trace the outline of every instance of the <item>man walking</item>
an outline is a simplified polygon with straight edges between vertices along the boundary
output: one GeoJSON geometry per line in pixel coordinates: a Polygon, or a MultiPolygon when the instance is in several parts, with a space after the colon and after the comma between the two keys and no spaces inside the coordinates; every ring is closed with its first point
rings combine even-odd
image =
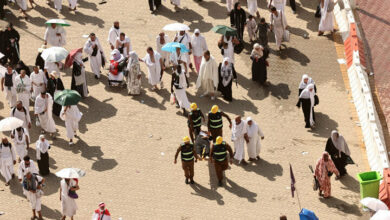
{"type": "Polygon", "coordinates": [[[191,111],[188,116],[188,124],[190,137],[193,143],[195,139],[199,134],[202,123],[202,118],[204,122],[205,120],[204,116],[202,112],[199,108],[198,108],[196,103],[193,103],[190,105],[191,111]]]}
{"type": "Polygon", "coordinates": [[[215,170],[218,180],[218,186],[222,186],[223,173],[228,167],[228,163],[227,152],[229,152],[230,160],[231,165],[233,161],[233,153],[231,147],[225,142],[221,136],[218,136],[210,151],[210,162],[214,164],[215,170]]]}
{"type": "Polygon", "coordinates": [[[174,164],[178,163],[177,162],[177,158],[179,153],[181,153],[182,165],[183,171],[184,169],[185,179],[186,177],[185,183],[188,184],[190,183],[193,184],[195,183],[193,179],[194,175],[194,159],[196,163],[198,159],[198,156],[196,152],[193,144],[188,136],[183,137],[183,142],[177,150],[177,151],[175,155],[174,164]]]}
{"type": "Polygon", "coordinates": [[[16,157],[14,149],[12,147],[11,143],[9,143],[7,138],[3,138],[2,141],[0,145],[0,150],[1,160],[0,158],[1,164],[0,168],[1,167],[0,171],[5,180],[5,186],[9,186],[10,182],[10,181],[14,176],[14,170],[13,165],[16,164],[16,157]]]}
{"type": "Polygon", "coordinates": [[[233,124],[232,132],[232,136],[231,138],[234,143],[235,152],[234,157],[234,159],[238,161],[238,163],[247,164],[244,158],[245,158],[245,142],[249,143],[249,139],[247,134],[247,130],[246,123],[241,120],[241,116],[237,116],[234,121],[233,124]]]}
{"type": "Polygon", "coordinates": [[[210,95],[212,101],[213,100],[215,99],[215,94],[217,86],[218,88],[219,79],[218,70],[218,66],[213,56],[211,56],[209,51],[207,50],[204,54],[202,60],[199,72],[198,78],[196,82],[196,87],[199,91],[200,87],[203,93],[202,96],[206,95],[210,95]]]}
{"type": "Polygon", "coordinates": [[[99,40],[94,33],[89,34],[89,38],[85,44],[83,49],[85,53],[89,55],[90,64],[92,72],[95,74],[95,78],[98,79],[100,78],[101,68],[103,66],[104,66],[105,59],[103,50],[99,40]]]}
{"type": "Polygon", "coordinates": [[[112,24],[114,25],[110,28],[108,36],[108,40],[107,41],[109,42],[111,50],[114,50],[115,48],[117,38],[119,37],[121,32],[120,33],[120,28],[119,23],[120,22],[116,21],[112,24]]]}
{"type": "Polygon", "coordinates": [[[215,106],[212,106],[211,110],[208,114],[208,121],[207,125],[208,127],[208,131],[210,132],[213,139],[213,142],[215,142],[217,137],[220,136],[222,137],[223,135],[223,124],[222,117],[225,117],[229,122],[229,128],[233,127],[232,126],[232,123],[230,117],[226,114],[224,112],[220,111],[218,106],[217,105],[213,105],[215,106]]]}

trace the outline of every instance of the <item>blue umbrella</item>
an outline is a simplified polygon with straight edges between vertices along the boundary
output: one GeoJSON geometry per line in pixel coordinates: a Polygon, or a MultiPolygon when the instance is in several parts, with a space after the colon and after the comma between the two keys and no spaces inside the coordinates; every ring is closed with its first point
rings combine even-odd
{"type": "Polygon", "coordinates": [[[317,216],[316,216],[314,212],[307,209],[303,208],[299,214],[300,218],[300,220],[319,220],[317,216]]]}
{"type": "Polygon", "coordinates": [[[189,51],[184,44],[176,42],[171,42],[166,44],[162,47],[162,51],[170,52],[171,53],[176,51],[176,48],[180,48],[181,53],[185,53],[189,52],[189,51]]]}

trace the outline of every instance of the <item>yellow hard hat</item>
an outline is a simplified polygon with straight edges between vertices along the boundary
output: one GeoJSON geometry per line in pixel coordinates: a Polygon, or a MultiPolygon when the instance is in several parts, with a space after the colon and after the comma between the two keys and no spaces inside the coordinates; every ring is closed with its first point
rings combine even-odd
{"type": "Polygon", "coordinates": [[[211,112],[215,114],[219,109],[220,108],[216,105],[213,105],[211,109],[211,112]]]}
{"type": "Polygon", "coordinates": [[[223,138],[220,136],[219,135],[216,139],[216,144],[221,144],[223,142],[223,138]]]}
{"type": "Polygon", "coordinates": [[[192,110],[196,110],[197,108],[197,104],[196,103],[192,103],[190,106],[190,107],[192,110]]]}
{"type": "Polygon", "coordinates": [[[190,142],[190,138],[187,136],[186,135],[183,139],[183,143],[184,141],[185,143],[190,142]]]}

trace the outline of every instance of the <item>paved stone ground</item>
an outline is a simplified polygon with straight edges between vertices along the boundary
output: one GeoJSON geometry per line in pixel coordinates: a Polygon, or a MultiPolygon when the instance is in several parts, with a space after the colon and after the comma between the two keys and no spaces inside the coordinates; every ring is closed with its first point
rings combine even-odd
{"type": "MultiPolygon", "coordinates": [[[[185,185],[181,165],[173,165],[173,157],[182,137],[187,134],[186,120],[169,101],[169,91],[165,89],[153,93],[144,78],[142,95],[138,97],[127,97],[125,90],[107,87],[106,76],[97,82],[89,71],[88,78],[90,97],[80,102],[80,109],[84,114],[80,127],[80,136],[75,146],[69,147],[65,135],[64,123],[56,118],[57,127],[60,135],[53,143],[50,152],[51,171],[55,172],[65,167],[78,167],[87,171],[87,176],[81,179],[76,219],[88,219],[98,203],[104,201],[115,219],[122,217],[126,219],[275,219],[282,214],[287,215],[288,219],[298,219],[297,215],[300,210],[297,198],[291,198],[290,190],[289,163],[293,165],[301,207],[315,211],[320,219],[364,219],[359,202],[359,185],[356,179],[357,173],[368,169],[355,121],[354,114],[342,77],[332,36],[316,37],[319,20],[314,18],[315,1],[302,0],[298,3],[298,15],[293,15],[287,6],[286,12],[292,36],[290,43],[286,43],[287,48],[280,54],[274,51],[275,47],[272,39],[269,74],[270,87],[264,88],[250,81],[250,44],[236,59],[239,86],[234,88],[234,101],[230,104],[218,99],[214,102],[195,95],[194,82],[196,78],[192,73],[191,81],[192,86],[188,92],[189,100],[196,102],[205,113],[213,104],[217,104],[232,117],[236,115],[251,116],[259,123],[266,137],[262,144],[261,161],[245,166],[234,166],[226,172],[227,178],[224,188],[216,188],[216,177],[213,169],[204,161],[196,163],[195,171],[197,184],[193,186],[185,185]],[[314,165],[324,149],[326,141],[332,129],[338,129],[348,142],[356,165],[348,167],[349,175],[339,181],[332,180],[332,198],[327,200],[320,199],[312,189],[312,174],[307,166],[314,165]],[[317,128],[313,130],[304,129],[303,114],[295,106],[297,99],[297,88],[303,73],[309,73],[317,83],[320,105],[316,108],[317,128]],[[309,34],[309,39],[302,38],[304,34],[309,34]]],[[[105,41],[108,30],[115,19],[121,21],[121,29],[130,35],[135,50],[143,57],[147,45],[155,46],[155,37],[165,24],[176,22],[187,23],[192,29],[199,28],[206,38],[210,49],[218,61],[222,59],[216,44],[219,36],[209,31],[215,24],[228,24],[224,2],[210,0],[199,3],[187,0],[182,4],[189,9],[174,13],[171,5],[165,4],[157,16],[150,15],[146,1],[111,1],[104,5],[82,0],[75,16],[64,7],[62,16],[39,0],[37,10],[27,11],[32,17],[28,23],[7,12],[7,18],[14,22],[21,35],[22,58],[28,64],[34,64],[37,48],[41,46],[44,29],[43,24],[45,20],[57,17],[66,19],[73,25],[68,28],[68,49],[80,47],[84,44],[83,34],[94,32],[99,36],[107,54],[109,49],[105,41]]],[[[30,207],[22,195],[20,186],[15,179],[9,187],[0,186],[0,210],[5,212],[4,219],[27,219],[30,214],[30,207]]],[[[50,174],[43,199],[43,213],[46,219],[59,219],[61,207],[58,197],[59,179],[50,174]]],[[[66,87],[70,87],[70,71],[61,73],[66,87]]],[[[268,19],[265,1],[259,1],[260,13],[268,19]]],[[[3,104],[2,117],[8,116],[9,112],[7,104],[3,104]]],[[[227,125],[224,129],[225,139],[229,141],[230,132],[227,125]]],[[[32,141],[36,141],[38,136],[36,127],[32,131],[32,141]]],[[[170,77],[167,73],[164,77],[165,84],[169,85],[170,77]]],[[[35,147],[28,152],[35,159],[35,147]]],[[[17,14],[16,8],[12,7],[11,12],[17,14]]],[[[242,1],[245,9],[247,1],[242,1]]]]}

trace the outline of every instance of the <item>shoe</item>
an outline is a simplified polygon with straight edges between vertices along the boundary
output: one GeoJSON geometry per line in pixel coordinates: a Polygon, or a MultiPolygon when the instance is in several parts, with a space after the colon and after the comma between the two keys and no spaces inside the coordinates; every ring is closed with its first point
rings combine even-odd
{"type": "Polygon", "coordinates": [[[240,161],[240,164],[245,165],[249,164],[247,163],[244,159],[240,161]]]}
{"type": "Polygon", "coordinates": [[[259,160],[260,160],[260,156],[257,156],[256,159],[259,160]]]}
{"type": "Polygon", "coordinates": [[[189,182],[187,178],[185,181],[185,184],[189,184],[189,182]]]}
{"type": "Polygon", "coordinates": [[[195,182],[196,181],[192,180],[191,179],[190,184],[194,184],[195,182]]]}
{"type": "Polygon", "coordinates": [[[162,81],[160,84],[161,89],[165,88],[164,87],[164,83],[162,81]]]}
{"type": "Polygon", "coordinates": [[[222,181],[219,181],[218,184],[219,187],[222,187],[223,185],[222,181]]]}
{"type": "Polygon", "coordinates": [[[96,75],[95,74],[95,79],[99,79],[100,78],[96,75]]]}
{"type": "Polygon", "coordinates": [[[74,144],[71,140],[69,143],[70,146],[74,144]]]}

